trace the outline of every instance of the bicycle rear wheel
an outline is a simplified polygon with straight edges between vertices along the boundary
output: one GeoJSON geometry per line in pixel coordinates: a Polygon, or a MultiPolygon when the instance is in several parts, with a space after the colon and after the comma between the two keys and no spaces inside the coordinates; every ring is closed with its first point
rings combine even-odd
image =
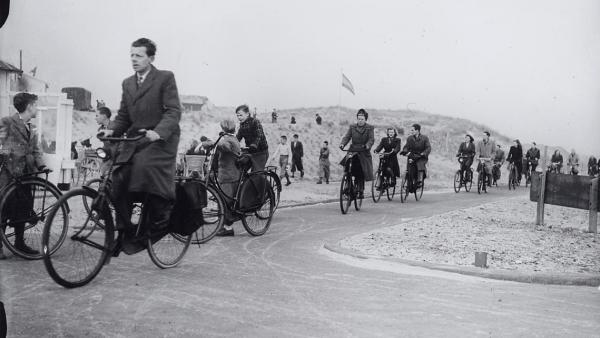
{"type": "Polygon", "coordinates": [[[147,240],[147,251],[153,263],[157,266],[162,269],[174,267],[180,263],[188,249],[192,239],[192,234],[185,236],[174,233],[168,233],[158,240],[153,240],[151,236],[147,240]]]}
{"type": "Polygon", "coordinates": [[[198,229],[193,237],[192,244],[200,244],[205,243],[214,238],[216,234],[223,226],[225,215],[225,205],[216,188],[212,185],[206,185],[207,193],[207,205],[202,210],[204,224],[198,229]]]}
{"type": "Polygon", "coordinates": [[[380,171],[379,170],[376,174],[375,178],[372,182],[371,191],[372,189],[372,198],[375,203],[379,202],[380,199],[383,192],[382,189],[383,183],[383,179],[380,171]]]}
{"type": "MultiPolygon", "coordinates": [[[[360,210],[362,206],[363,198],[358,198],[358,194],[356,192],[354,200],[354,207],[356,211],[358,211],[360,210]]],[[[358,185],[355,178],[353,182],[353,191],[358,192],[358,185]]],[[[364,182],[363,183],[364,185],[364,182]]]]}
{"type": "Polygon", "coordinates": [[[403,178],[402,178],[400,194],[401,199],[401,203],[404,203],[407,199],[409,193],[408,190],[408,174],[407,172],[403,178]]]}
{"type": "Polygon", "coordinates": [[[460,190],[462,185],[460,174],[462,172],[459,170],[457,171],[456,172],[454,178],[454,189],[455,193],[459,193],[460,190]]]}
{"type": "Polygon", "coordinates": [[[80,287],[90,282],[99,273],[111,251],[114,233],[113,216],[107,202],[96,210],[88,213],[83,204],[83,199],[88,199],[88,203],[92,206],[92,200],[98,196],[98,192],[88,188],[79,188],[68,192],[59,199],[56,207],[51,210],[46,220],[43,231],[42,241],[44,265],[52,279],[57,283],[67,288],[80,287]],[[63,223],[57,220],[58,211],[67,207],[69,211],[67,217],[68,221],[67,236],[59,246],[54,234],[62,231],[63,223]],[[57,247],[54,252],[49,251],[53,247],[57,247]]]}
{"type": "Polygon", "coordinates": [[[250,212],[245,213],[242,219],[242,223],[246,231],[253,236],[260,236],[264,234],[269,229],[275,209],[275,204],[276,204],[274,191],[270,188],[265,190],[267,195],[260,209],[250,212]]]}
{"type": "Polygon", "coordinates": [[[268,180],[274,193],[275,197],[275,208],[276,210],[278,206],[280,201],[280,193],[282,189],[281,182],[279,177],[275,172],[271,171],[265,171],[268,180]]]}
{"type": "MultiPolygon", "coordinates": [[[[61,193],[50,183],[38,178],[32,178],[8,185],[0,201],[0,239],[12,253],[19,257],[30,260],[41,259],[43,255],[42,248],[42,236],[44,223],[48,214],[58,203],[61,193]],[[14,227],[24,227],[23,243],[38,253],[27,252],[20,249],[17,240],[17,233],[14,227]]],[[[68,206],[64,206],[57,210],[54,221],[62,226],[56,228],[52,236],[56,238],[55,245],[49,248],[52,253],[65,238],[66,234],[68,206]]]]}
{"type": "Polygon", "coordinates": [[[387,187],[386,191],[387,197],[389,201],[392,201],[395,194],[396,189],[396,185],[395,184],[393,185],[392,186],[391,181],[390,179],[390,184],[387,185],[387,187]]]}
{"type": "Polygon", "coordinates": [[[418,183],[416,183],[414,184],[418,186],[416,188],[414,193],[416,201],[418,201],[422,198],[424,186],[424,180],[425,182],[424,178],[423,180],[420,184],[420,185],[417,185],[418,183]]]}
{"type": "Polygon", "coordinates": [[[346,214],[348,211],[351,201],[351,179],[349,175],[350,174],[345,173],[342,178],[340,185],[340,197],[339,195],[340,206],[342,214],[346,214]]]}

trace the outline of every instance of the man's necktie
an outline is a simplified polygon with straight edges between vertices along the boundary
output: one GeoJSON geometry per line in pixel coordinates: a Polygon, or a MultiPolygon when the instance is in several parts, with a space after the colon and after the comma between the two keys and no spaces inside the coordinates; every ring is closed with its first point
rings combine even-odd
{"type": "Polygon", "coordinates": [[[137,84],[139,89],[141,87],[143,82],[142,77],[138,77],[137,80],[137,84]]]}

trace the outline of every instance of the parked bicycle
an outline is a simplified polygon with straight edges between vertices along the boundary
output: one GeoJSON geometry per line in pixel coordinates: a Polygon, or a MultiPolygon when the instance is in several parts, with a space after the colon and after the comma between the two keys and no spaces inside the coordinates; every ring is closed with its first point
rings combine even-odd
{"type": "MultiPolygon", "coordinates": [[[[136,200],[131,220],[126,219],[115,209],[110,189],[110,178],[115,164],[112,160],[107,173],[99,185],[98,190],[85,186],[70,191],[61,196],[55,207],[51,209],[44,226],[42,237],[42,244],[44,264],[49,274],[53,280],[64,287],[71,288],[83,286],[93,280],[104,266],[110,262],[110,257],[117,256],[122,251],[129,255],[146,249],[153,263],[161,268],[169,268],[178,265],[184,256],[191,242],[192,234],[184,235],[171,231],[171,228],[156,230],[150,229],[148,220],[150,211],[145,208],[145,197],[136,200]],[[56,221],[59,210],[70,209],[66,216],[68,222],[60,223],[56,221]],[[52,233],[67,232],[67,236],[62,243],[57,243],[52,233]],[[132,228],[120,228],[115,224],[131,224],[132,228]],[[125,231],[129,234],[132,229],[131,238],[125,235],[125,231]],[[84,205],[84,200],[88,202],[89,210],[84,205]],[[48,248],[57,247],[53,252],[48,248]],[[115,240],[115,232],[119,234],[115,240]]],[[[105,142],[136,142],[145,136],[141,135],[134,138],[126,138],[104,137],[99,139],[105,142]]],[[[96,152],[101,159],[117,158],[108,149],[100,148],[96,152]]]]}
{"type": "Polygon", "coordinates": [[[407,165],[405,173],[402,179],[401,187],[400,192],[401,202],[403,203],[407,200],[409,193],[414,193],[415,200],[419,201],[423,194],[425,175],[423,175],[423,181],[421,182],[418,181],[418,175],[417,160],[422,156],[419,154],[410,152],[408,153],[401,152],[400,154],[407,157],[407,165]]]}
{"type": "MultiPolygon", "coordinates": [[[[205,183],[210,196],[208,200],[214,200],[213,205],[210,210],[210,215],[215,221],[216,227],[213,236],[222,228],[225,218],[226,210],[237,219],[241,219],[244,228],[251,236],[261,236],[268,230],[271,224],[274,213],[277,207],[277,198],[272,183],[274,173],[270,171],[250,171],[252,165],[250,155],[244,152],[238,160],[238,166],[240,169],[240,175],[238,179],[236,191],[232,195],[228,195],[222,188],[217,178],[217,173],[213,168],[214,155],[209,158],[209,172],[205,183]]],[[[218,140],[208,149],[214,149],[218,144],[222,136],[219,136],[218,140]]]]}
{"type": "Polygon", "coordinates": [[[477,184],[478,194],[481,194],[482,191],[486,193],[487,193],[488,180],[489,180],[487,171],[486,171],[485,167],[485,163],[491,161],[491,158],[487,158],[481,157],[478,160],[477,172],[478,174],[477,184]]]}
{"type": "Polygon", "coordinates": [[[466,170],[462,170],[463,162],[467,159],[472,157],[470,156],[459,156],[458,158],[459,166],[459,170],[456,171],[454,178],[454,190],[457,194],[463,186],[465,191],[469,192],[472,186],[473,169],[470,167],[466,170]]]}
{"type": "MultiPolygon", "coordinates": [[[[42,258],[42,251],[41,242],[43,225],[50,210],[55,207],[62,194],[54,184],[48,181],[48,176],[51,170],[47,169],[42,171],[34,172],[18,176],[13,176],[7,171],[10,176],[10,182],[0,190],[0,251],[3,243],[15,256],[30,260],[42,258]],[[43,178],[37,175],[45,175],[43,178]],[[22,247],[23,243],[27,247],[22,247]]],[[[67,235],[65,231],[57,231],[49,234],[54,240],[55,245],[50,247],[50,251],[54,252],[67,235]]],[[[56,211],[57,216],[55,221],[66,227],[68,221],[66,216],[70,210],[65,206],[56,211]]],[[[3,168],[5,157],[0,155],[0,172],[3,168]]]]}
{"type": "Polygon", "coordinates": [[[372,198],[375,203],[379,202],[380,198],[385,190],[387,198],[390,202],[392,200],[395,194],[396,186],[396,182],[393,171],[389,167],[389,156],[393,153],[382,153],[379,157],[379,162],[377,171],[376,171],[374,180],[372,181],[372,185],[371,189],[372,193],[372,198]]]}
{"type": "Polygon", "coordinates": [[[351,203],[354,202],[355,210],[359,211],[361,208],[363,200],[359,193],[360,189],[358,181],[354,173],[356,165],[360,167],[358,160],[357,153],[342,148],[342,151],[346,151],[347,153],[344,159],[344,172],[341,180],[339,200],[342,214],[347,214],[351,203]]]}

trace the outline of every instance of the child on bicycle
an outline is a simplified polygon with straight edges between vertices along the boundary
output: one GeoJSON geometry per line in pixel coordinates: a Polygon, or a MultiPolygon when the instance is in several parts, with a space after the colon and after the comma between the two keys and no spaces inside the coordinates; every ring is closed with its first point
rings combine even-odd
{"type": "MultiPolygon", "coordinates": [[[[227,196],[233,196],[236,194],[240,171],[235,162],[241,154],[241,147],[240,143],[234,134],[236,126],[235,122],[231,119],[226,118],[220,124],[223,135],[216,146],[215,160],[218,164],[217,179],[222,190],[227,196]]],[[[224,226],[217,234],[217,236],[234,236],[234,231],[231,225],[237,220],[228,209],[230,208],[225,208],[225,215],[224,226]]]]}
{"type": "MultiPolygon", "coordinates": [[[[0,190],[10,182],[11,177],[17,177],[23,174],[44,170],[45,166],[42,159],[42,153],[38,145],[37,136],[30,121],[37,113],[37,96],[29,93],[19,93],[14,96],[13,103],[18,113],[11,116],[5,117],[0,120],[0,154],[2,158],[0,176],[0,190]]],[[[21,214],[30,212],[33,200],[30,192],[24,191],[19,194],[23,199],[7,201],[7,205],[2,206],[5,212],[9,212],[3,216],[5,220],[13,217],[22,218],[21,214]]],[[[26,244],[24,238],[25,224],[10,224],[14,227],[15,237],[14,248],[28,254],[38,254],[39,252],[26,244]]],[[[3,256],[0,242],[0,257],[3,256]]]]}

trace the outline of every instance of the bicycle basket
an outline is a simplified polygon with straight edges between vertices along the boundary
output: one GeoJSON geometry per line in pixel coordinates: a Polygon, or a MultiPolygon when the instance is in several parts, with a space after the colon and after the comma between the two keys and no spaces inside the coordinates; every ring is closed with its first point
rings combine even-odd
{"type": "Polygon", "coordinates": [[[207,191],[205,185],[196,180],[188,180],[176,184],[176,201],[170,219],[170,231],[185,236],[192,234],[204,224],[202,210],[207,204],[207,191]]]}
{"type": "Polygon", "coordinates": [[[265,175],[261,173],[253,173],[248,176],[248,178],[243,181],[239,192],[237,204],[238,204],[237,209],[244,212],[252,212],[260,209],[264,204],[268,196],[268,192],[267,189],[270,189],[270,185],[265,175]]]}

